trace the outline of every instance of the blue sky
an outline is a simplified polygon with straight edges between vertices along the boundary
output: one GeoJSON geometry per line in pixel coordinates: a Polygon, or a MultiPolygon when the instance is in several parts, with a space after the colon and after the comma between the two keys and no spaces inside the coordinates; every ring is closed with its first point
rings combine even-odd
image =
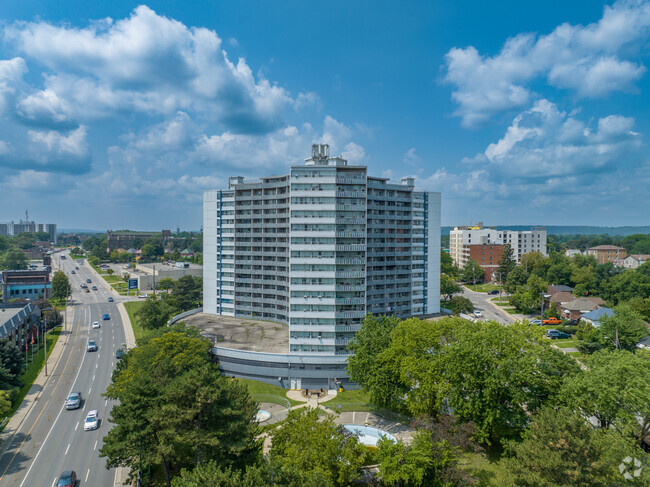
{"type": "Polygon", "coordinates": [[[317,1],[129,2],[46,2],[25,0],[2,6],[0,26],[0,221],[20,218],[28,208],[31,217],[69,228],[199,229],[203,190],[225,187],[229,175],[258,176],[283,173],[309,155],[311,143],[326,142],[352,164],[368,165],[370,173],[396,179],[414,175],[418,188],[443,192],[443,225],[467,224],[481,220],[487,224],[648,225],[650,204],[649,108],[650,1],[546,1],[456,2],[317,1]]]}

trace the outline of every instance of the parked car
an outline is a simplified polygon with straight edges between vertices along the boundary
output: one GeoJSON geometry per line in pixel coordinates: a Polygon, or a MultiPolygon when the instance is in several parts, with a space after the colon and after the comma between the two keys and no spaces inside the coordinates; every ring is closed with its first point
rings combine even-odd
{"type": "Polygon", "coordinates": [[[79,392],[71,392],[68,397],[65,404],[66,409],[70,410],[74,409],[78,409],[81,405],[81,393],[79,392]]]}
{"type": "Polygon", "coordinates": [[[60,476],[58,480],[57,487],[75,487],[77,479],[76,471],[70,471],[64,471],[60,476]]]}
{"type": "Polygon", "coordinates": [[[100,327],[100,325],[98,321],[94,321],[92,324],[92,328],[95,329],[99,329],[100,327]]]}
{"type": "Polygon", "coordinates": [[[499,291],[497,290],[491,290],[486,293],[489,295],[495,295],[499,294],[499,291]]]}
{"type": "Polygon", "coordinates": [[[542,320],[542,324],[545,325],[559,325],[562,323],[560,319],[553,317],[550,318],[542,320]]]}
{"type": "Polygon", "coordinates": [[[98,410],[91,410],[87,415],[84,422],[84,431],[89,431],[97,429],[99,425],[98,410]]]}
{"type": "Polygon", "coordinates": [[[481,311],[477,310],[474,311],[474,316],[477,318],[481,318],[482,316],[482,315],[481,311]]]}
{"type": "Polygon", "coordinates": [[[138,295],[138,298],[141,299],[147,299],[148,297],[148,295],[146,294],[142,294],[138,295]]]}
{"type": "Polygon", "coordinates": [[[121,348],[116,351],[116,357],[117,359],[121,359],[123,357],[124,353],[124,352],[121,348]]]}
{"type": "Polygon", "coordinates": [[[108,297],[108,302],[114,302],[114,298],[112,297],[108,297]]]}
{"type": "Polygon", "coordinates": [[[88,341],[87,350],[89,352],[97,351],[98,348],[96,343],[95,340],[91,339],[88,341]]]}
{"type": "Polygon", "coordinates": [[[530,321],[530,324],[535,325],[542,325],[542,320],[538,319],[535,319],[530,321]]]}
{"type": "Polygon", "coordinates": [[[571,338],[571,335],[567,333],[557,330],[551,330],[553,329],[546,331],[546,335],[548,338],[555,339],[567,339],[571,338]]]}
{"type": "Polygon", "coordinates": [[[110,320],[110,318],[109,314],[105,313],[104,315],[103,313],[103,320],[110,320]]]}

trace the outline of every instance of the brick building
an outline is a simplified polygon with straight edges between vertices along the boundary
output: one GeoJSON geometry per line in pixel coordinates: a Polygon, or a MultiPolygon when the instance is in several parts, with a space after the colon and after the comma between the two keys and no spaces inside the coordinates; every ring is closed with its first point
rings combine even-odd
{"type": "Polygon", "coordinates": [[[603,245],[589,248],[586,251],[586,255],[591,255],[595,256],[599,264],[601,264],[609,262],[613,262],[620,259],[625,259],[627,256],[627,250],[624,248],[611,245],[603,245]]]}
{"type": "Polygon", "coordinates": [[[476,245],[467,245],[463,246],[463,252],[466,257],[465,261],[472,260],[476,261],[484,270],[484,281],[487,282],[499,279],[496,274],[505,245],[501,244],[478,244],[476,245]]]}

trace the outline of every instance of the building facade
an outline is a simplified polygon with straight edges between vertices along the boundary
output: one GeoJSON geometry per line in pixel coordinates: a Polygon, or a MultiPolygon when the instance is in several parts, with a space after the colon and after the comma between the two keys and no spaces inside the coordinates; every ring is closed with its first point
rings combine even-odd
{"type": "Polygon", "coordinates": [[[6,270],[1,273],[1,279],[3,295],[3,302],[8,302],[15,299],[25,299],[32,300],[44,297],[51,298],[51,285],[48,270],[6,270]]]}
{"type": "Polygon", "coordinates": [[[499,266],[499,262],[503,253],[505,245],[501,244],[474,244],[470,245],[464,246],[464,251],[466,251],[466,256],[468,260],[474,260],[480,265],[484,272],[484,276],[483,280],[488,282],[496,279],[495,274],[499,266]]]}
{"type": "Polygon", "coordinates": [[[450,255],[457,266],[462,269],[469,259],[471,246],[504,245],[510,244],[513,252],[513,257],[519,263],[523,255],[535,251],[547,256],[548,252],[546,247],[547,239],[547,230],[543,227],[532,227],[530,231],[499,230],[495,227],[484,227],[480,221],[476,226],[458,226],[450,231],[450,255]]]}
{"type": "Polygon", "coordinates": [[[125,231],[113,231],[107,230],[107,243],[109,250],[114,250],[122,248],[128,249],[135,246],[133,245],[139,241],[141,242],[150,237],[158,235],[161,235],[163,240],[166,240],[170,238],[171,234],[170,230],[163,230],[160,232],[147,232],[125,231]]]}
{"type": "Polygon", "coordinates": [[[341,157],[330,157],[328,145],[313,145],[311,157],[301,166],[292,166],[289,174],[246,183],[242,177],[232,177],[227,190],[208,191],[204,195],[204,312],[275,321],[289,325],[290,353],[332,355],[347,355],[347,341],[353,337],[367,313],[395,315],[403,317],[439,313],[440,225],[440,194],[415,191],[412,179],[404,178],[400,185],[386,179],[368,176],[366,166],[350,166],[341,157]]]}
{"type": "Polygon", "coordinates": [[[29,233],[44,232],[49,234],[49,242],[56,244],[57,240],[57,228],[56,224],[43,224],[28,220],[28,214],[26,214],[27,219],[25,221],[21,220],[18,222],[6,222],[0,223],[0,235],[5,236],[15,236],[21,233],[29,233]]]}
{"type": "Polygon", "coordinates": [[[599,264],[621,260],[621,261],[627,257],[627,250],[621,247],[610,245],[595,246],[597,247],[588,248],[585,253],[592,256],[596,257],[599,264]]]}

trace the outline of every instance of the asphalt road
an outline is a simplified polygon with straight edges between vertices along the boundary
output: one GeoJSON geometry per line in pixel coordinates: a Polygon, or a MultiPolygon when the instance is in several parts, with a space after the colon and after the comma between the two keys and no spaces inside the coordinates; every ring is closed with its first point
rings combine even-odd
{"type": "Polygon", "coordinates": [[[75,470],[79,478],[76,487],[85,486],[109,487],[114,485],[115,471],[105,469],[106,458],[99,458],[99,450],[103,443],[103,437],[110,428],[109,417],[112,403],[101,396],[110,383],[111,375],[117,361],[115,354],[125,341],[123,324],[116,304],[108,302],[108,297],[112,295],[106,283],[95,275],[87,265],[78,263],[68,258],[60,261],[61,267],[69,277],[73,292],[72,321],[72,328],[58,339],[65,340],[64,350],[56,366],[50,361],[50,375],[36,404],[27,416],[0,460],[0,486],[25,487],[40,486],[47,487],[54,486],[61,472],[65,470],[75,470]],[[98,410],[100,421],[99,429],[92,431],[84,431],[83,425],[87,412],[94,409],[98,410]],[[81,392],[83,401],[80,410],[66,410],[64,405],[68,392],[81,392]],[[89,277],[99,290],[85,293],[80,286],[89,277]],[[87,342],[91,337],[98,343],[98,352],[86,352],[87,342]],[[91,329],[92,321],[99,321],[100,329],[91,329]],[[103,313],[109,313],[110,321],[101,320],[103,313]],[[75,266],[79,267],[74,276],[70,272],[75,266]]]}
{"type": "Polygon", "coordinates": [[[476,292],[469,289],[467,287],[461,286],[463,291],[462,296],[470,299],[475,309],[481,312],[481,319],[486,320],[495,320],[504,324],[510,324],[514,322],[515,318],[506,312],[499,309],[492,305],[487,299],[495,297],[484,292],[476,292]]]}

